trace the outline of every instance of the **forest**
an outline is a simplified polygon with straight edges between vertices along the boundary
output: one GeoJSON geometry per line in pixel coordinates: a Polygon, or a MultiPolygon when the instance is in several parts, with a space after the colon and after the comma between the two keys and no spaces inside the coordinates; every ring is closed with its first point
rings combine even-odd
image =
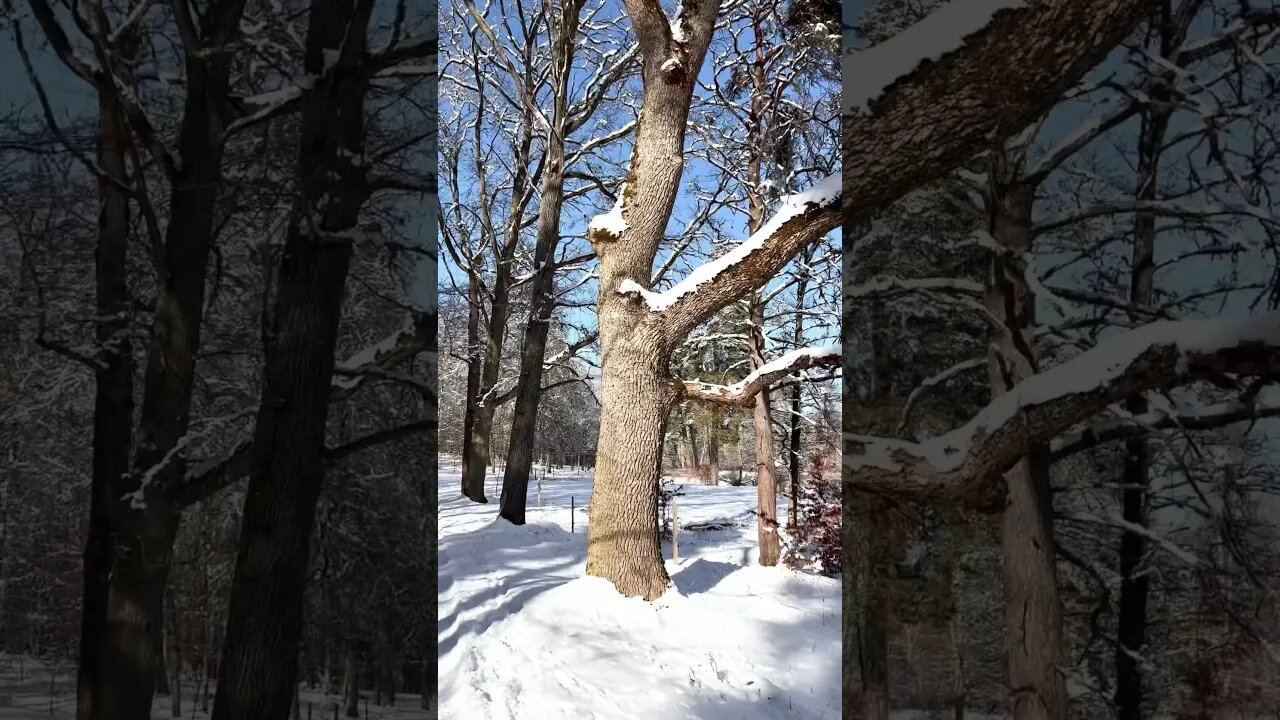
{"type": "Polygon", "coordinates": [[[1276,254],[1276,78],[1280,16],[1274,3],[1161,0],[1150,2],[1000,2],[946,3],[875,2],[846,15],[845,89],[844,450],[844,703],[848,716],[877,720],[914,710],[937,717],[1254,719],[1280,713],[1279,535],[1273,390],[1280,333],[1276,254]],[[894,146],[912,149],[896,166],[885,157],[894,146]],[[926,55],[908,50],[912,43],[933,45],[926,55]]]}
{"type": "Polygon", "coordinates": [[[0,710],[86,720],[150,720],[153,716],[233,718],[368,717],[434,717],[436,304],[434,293],[435,113],[437,25],[435,9],[416,2],[65,0],[4,1],[0,15],[0,64],[6,71],[0,107],[0,439],[0,710]]]}
{"type": "Polygon", "coordinates": [[[461,717],[771,717],[789,702],[804,718],[839,715],[839,558],[840,108],[838,6],[759,0],[665,6],[651,0],[537,0],[520,8],[455,0],[441,6],[440,123],[440,651],[441,713],[461,717]],[[718,618],[718,608],[732,601],[743,611],[731,620],[718,618]],[[810,679],[786,677],[798,662],[814,671],[810,679]]]}

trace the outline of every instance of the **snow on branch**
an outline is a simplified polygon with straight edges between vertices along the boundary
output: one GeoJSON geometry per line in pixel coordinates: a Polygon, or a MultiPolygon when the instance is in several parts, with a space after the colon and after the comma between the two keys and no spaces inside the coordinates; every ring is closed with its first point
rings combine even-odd
{"type": "Polygon", "coordinates": [[[1106,443],[1143,436],[1166,430],[1201,431],[1221,428],[1240,423],[1251,422],[1261,419],[1280,417],[1280,405],[1272,402],[1247,402],[1239,399],[1172,412],[1162,408],[1135,415],[1127,415],[1098,421],[1056,439],[1051,446],[1051,462],[1106,443]]]}
{"type": "Polygon", "coordinates": [[[850,286],[844,295],[851,299],[877,299],[887,295],[915,291],[950,291],[960,294],[981,296],[983,289],[983,284],[966,279],[946,277],[906,278],[891,276],[880,276],[863,283],[850,286]]]}
{"type": "Polygon", "coordinates": [[[751,404],[759,393],[780,379],[809,368],[821,366],[837,366],[841,364],[842,352],[840,344],[830,346],[803,348],[787,353],[751,372],[747,377],[735,384],[726,386],[694,381],[683,381],[685,397],[718,404],[744,406],[751,404]]]}
{"type": "Polygon", "coordinates": [[[838,226],[841,195],[841,175],[837,173],[824,179],[806,191],[785,197],[778,211],[754,234],[727,253],[696,268],[686,277],[664,292],[650,291],[633,280],[625,280],[618,287],[618,293],[639,295],[652,313],[668,311],[684,315],[677,323],[677,333],[681,334],[744,292],[762,285],[774,276],[802,249],[838,226]],[[691,308],[683,312],[677,306],[691,308]]]}
{"type": "Polygon", "coordinates": [[[871,102],[880,96],[899,79],[911,75],[922,63],[939,60],[943,56],[962,47],[967,37],[985,28],[997,12],[1022,6],[1024,0],[953,0],[938,8],[922,20],[886,41],[865,50],[844,55],[843,99],[846,110],[866,110],[871,102]]]}
{"type": "Polygon", "coordinates": [[[363,349],[336,365],[332,383],[331,400],[336,400],[349,396],[369,377],[383,375],[392,367],[427,349],[433,340],[429,336],[430,328],[424,327],[429,323],[416,321],[409,317],[400,328],[381,340],[363,349]]]}
{"type": "Polygon", "coordinates": [[[924,501],[947,503],[994,511],[1003,505],[1004,490],[1001,475],[1026,455],[1034,445],[1047,443],[1116,402],[1141,392],[1209,378],[1223,384],[1229,374],[1252,376],[1280,374],[1280,311],[1244,320],[1200,320],[1156,322],[1115,337],[1066,362],[1031,377],[994,400],[965,425],[946,434],[919,443],[846,434],[845,482],[852,489],[924,501]]]}
{"type": "Polygon", "coordinates": [[[624,181],[619,188],[614,206],[607,212],[594,216],[588,226],[588,236],[592,242],[605,242],[611,240],[617,240],[629,227],[623,215],[625,197],[626,184],[624,181]]]}

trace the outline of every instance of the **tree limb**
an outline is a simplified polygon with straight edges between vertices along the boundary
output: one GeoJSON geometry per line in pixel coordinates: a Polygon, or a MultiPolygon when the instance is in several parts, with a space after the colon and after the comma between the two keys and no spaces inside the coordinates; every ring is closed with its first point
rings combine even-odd
{"type": "Polygon", "coordinates": [[[947,434],[919,443],[846,434],[845,483],[851,489],[922,501],[954,504],[987,511],[997,511],[1004,503],[1003,473],[1025,456],[1034,445],[1045,443],[1115,402],[1139,393],[1209,378],[1229,381],[1224,375],[1272,375],[1280,371],[1280,311],[1242,321],[1212,320],[1157,322],[1120,335],[1064,363],[1026,379],[987,406],[967,424],[947,434]]]}
{"type": "Polygon", "coordinates": [[[819,348],[804,348],[790,352],[758,368],[741,381],[729,386],[709,384],[699,381],[681,381],[683,397],[721,405],[745,407],[752,405],[756,396],[779,380],[808,368],[840,366],[842,359],[841,345],[819,348]]]}

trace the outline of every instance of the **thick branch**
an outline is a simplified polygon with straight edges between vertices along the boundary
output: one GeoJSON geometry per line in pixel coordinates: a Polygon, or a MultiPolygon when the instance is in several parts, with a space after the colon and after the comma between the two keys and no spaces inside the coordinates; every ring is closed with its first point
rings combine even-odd
{"type": "Polygon", "coordinates": [[[688,398],[721,405],[747,407],[752,405],[757,395],[778,381],[790,375],[812,367],[823,367],[840,366],[842,358],[841,345],[824,347],[804,348],[790,352],[756,369],[740,382],[729,386],[709,384],[698,381],[682,381],[683,395],[688,398]]]}
{"type": "Polygon", "coordinates": [[[669,343],[678,344],[693,328],[719,310],[768,282],[806,247],[815,243],[840,225],[840,176],[836,174],[825,179],[805,192],[785,198],[779,210],[763,227],[731,251],[694,269],[688,276],[664,292],[655,293],[634,282],[621,282],[618,291],[624,294],[634,293],[648,305],[649,309],[662,315],[665,335],[669,343]]]}
{"type": "Polygon", "coordinates": [[[846,435],[845,481],[853,489],[911,499],[997,511],[1004,501],[1002,474],[1027,454],[1032,446],[1047,442],[1116,402],[1139,393],[1208,378],[1222,382],[1224,374],[1273,375],[1280,371],[1280,313],[1270,313],[1245,321],[1186,321],[1153,323],[1117,337],[1054,368],[1031,377],[991,403],[970,422],[948,434],[919,443],[846,435]]]}
{"type": "Polygon", "coordinates": [[[1165,430],[1199,431],[1216,429],[1239,423],[1280,416],[1280,404],[1254,404],[1234,400],[1182,412],[1172,413],[1156,410],[1138,416],[1114,418],[1091,424],[1081,430],[1060,438],[1052,444],[1051,461],[1057,461],[1083,451],[1116,441],[1145,436],[1165,430]]]}
{"type": "MultiPolygon", "coordinates": [[[[944,176],[975,153],[1024,128],[1046,110],[1160,4],[1160,0],[1028,0],[1020,6],[998,12],[984,28],[964,38],[959,48],[933,61],[916,65],[908,74],[887,84],[884,93],[869,98],[870,113],[845,116],[843,149],[845,217],[851,227],[877,208],[891,203],[911,189],[944,176]]],[[[863,72],[870,72],[868,58],[853,53],[845,61],[845,84],[848,89],[863,72]]]]}

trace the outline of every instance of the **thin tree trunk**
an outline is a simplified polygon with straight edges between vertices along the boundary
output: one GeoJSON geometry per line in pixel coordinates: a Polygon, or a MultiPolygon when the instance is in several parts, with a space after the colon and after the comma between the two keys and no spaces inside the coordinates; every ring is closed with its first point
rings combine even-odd
{"type": "MultiPolygon", "coordinates": [[[[868,594],[861,631],[860,654],[861,684],[856,711],[860,713],[859,720],[888,720],[890,695],[888,658],[890,613],[890,601],[884,577],[869,578],[867,590],[868,594]]],[[[883,572],[883,560],[871,559],[872,566],[883,572]]]]}
{"type": "MultiPolygon", "coordinates": [[[[1116,677],[1115,702],[1118,720],[1140,720],[1143,716],[1143,675],[1138,659],[1144,650],[1147,623],[1147,604],[1149,592],[1149,575],[1140,572],[1140,566],[1148,550],[1148,541],[1141,534],[1124,532],[1120,539],[1119,558],[1121,582],[1117,622],[1116,677]]],[[[1153,201],[1159,198],[1158,176],[1161,154],[1171,115],[1170,107],[1159,103],[1168,101],[1168,72],[1163,83],[1157,83],[1150,89],[1157,104],[1140,115],[1136,196],[1141,200],[1153,201]]],[[[1146,438],[1135,438],[1126,442],[1123,466],[1122,517],[1127,522],[1144,528],[1148,523],[1148,502],[1152,449],[1146,438]]],[[[1135,306],[1150,306],[1154,298],[1154,247],[1157,216],[1149,211],[1135,214],[1130,300],[1135,306]]],[[[1154,28],[1162,52],[1169,53],[1182,39],[1175,38],[1170,3],[1164,3],[1154,28]]],[[[1142,414],[1148,411],[1147,401],[1140,394],[1125,402],[1126,411],[1142,414]]]]}
{"type": "MultiPolygon", "coordinates": [[[[1141,720],[1143,693],[1142,668],[1137,659],[1143,653],[1147,624],[1147,604],[1149,592],[1149,575],[1138,571],[1148,549],[1146,537],[1136,533],[1124,532],[1120,539],[1119,558],[1121,582],[1117,623],[1118,643],[1115,658],[1116,685],[1115,701],[1118,720],[1141,720]]],[[[1122,517],[1128,523],[1142,527],[1148,525],[1148,499],[1152,450],[1148,439],[1139,437],[1126,441],[1123,465],[1122,517]]],[[[1136,307],[1151,307],[1154,291],[1154,246],[1156,231],[1156,215],[1150,212],[1139,212],[1135,216],[1129,301],[1136,307]]],[[[1158,198],[1158,173],[1160,156],[1170,116],[1166,105],[1142,115],[1139,135],[1138,200],[1153,201],[1158,198]]],[[[1140,415],[1148,412],[1148,402],[1138,394],[1125,402],[1125,410],[1140,415]]],[[[1167,38],[1168,8],[1166,4],[1163,26],[1167,38]]],[[[1168,90],[1161,90],[1157,100],[1163,99],[1168,90]]]]}
{"type": "Polygon", "coordinates": [[[348,646],[346,657],[344,679],[344,704],[346,717],[355,718],[359,716],[359,687],[358,666],[354,649],[348,646]]]}
{"type": "Polygon", "coordinates": [[[249,478],[213,714],[214,720],[278,720],[288,714],[297,679],[298,645],[302,638],[303,599],[309,562],[309,546],[324,475],[322,458],[339,320],[352,246],[339,238],[356,225],[365,199],[364,167],[344,159],[363,156],[365,82],[354,77],[336,82],[362,58],[370,5],[314,1],[311,6],[304,61],[308,72],[321,80],[302,108],[298,172],[301,194],[286,236],[283,257],[276,270],[276,291],[266,340],[263,388],[254,437],[255,456],[249,478]],[[343,48],[334,71],[327,72],[326,48],[343,48]]]}
{"type": "MultiPolygon", "coordinates": [[[[755,457],[758,503],[758,535],[760,546],[760,565],[775,566],[780,559],[780,543],[778,531],[775,468],[776,454],[772,430],[770,399],[767,388],[757,395],[754,402],[755,457]]],[[[755,234],[764,224],[765,204],[760,192],[763,159],[760,154],[766,145],[762,136],[765,129],[764,121],[769,93],[765,83],[765,59],[761,18],[757,15],[753,20],[756,50],[752,65],[752,91],[747,123],[747,165],[748,233],[755,234]]],[[[752,294],[748,310],[750,329],[749,368],[752,372],[765,365],[765,303],[762,290],[752,294]]]]}
{"type": "Polygon", "coordinates": [[[154,636],[155,647],[153,651],[156,662],[156,680],[155,695],[163,697],[169,696],[170,690],[167,663],[167,652],[168,646],[171,642],[171,638],[167,637],[167,633],[164,628],[159,628],[154,636]]]}
{"type": "Polygon", "coordinates": [[[168,609],[169,622],[168,645],[172,656],[168,666],[173,675],[170,683],[171,715],[175,718],[181,717],[182,697],[182,650],[183,642],[181,634],[181,628],[177,608],[172,592],[169,592],[168,609]]]}
{"type": "MultiPolygon", "coordinates": [[[[1007,497],[1002,519],[1002,538],[1007,676],[1014,720],[1065,720],[1068,700],[1061,674],[1062,616],[1056,573],[1048,452],[1045,446],[1038,446],[1005,475],[1007,497]]],[[[996,179],[991,192],[992,235],[1007,252],[994,258],[986,292],[986,306],[1005,326],[989,341],[988,370],[993,397],[1005,393],[1021,380],[1035,373],[1039,367],[1030,341],[1035,322],[1034,298],[1026,282],[1025,254],[1030,250],[1034,188],[1022,185],[1004,186],[1001,179],[1017,172],[998,159],[990,175],[996,179]]]]}
{"type": "MultiPolygon", "coordinates": [[[[488,503],[484,490],[486,467],[497,460],[491,449],[494,416],[499,400],[496,389],[510,308],[510,295],[516,251],[519,243],[523,203],[512,203],[517,205],[496,263],[479,388],[479,399],[472,425],[469,446],[470,453],[464,478],[464,494],[475,502],[488,503]]],[[[532,141],[532,118],[526,108],[522,130],[521,142],[517,147],[513,165],[516,169],[511,194],[513,198],[524,198],[529,182],[528,171],[532,141]]],[[[483,189],[484,159],[477,159],[477,172],[483,189]]],[[[481,194],[482,212],[490,213],[487,196],[481,194]]],[[[477,146],[482,145],[480,122],[476,124],[477,146]]]]}
{"type": "Polygon", "coordinates": [[[468,481],[472,454],[471,445],[478,403],[482,363],[478,353],[480,341],[480,304],[482,300],[478,276],[474,273],[469,273],[467,343],[467,386],[463,426],[462,463],[462,493],[470,498],[468,481]]]}
{"type": "MultiPolygon", "coordinates": [[[[108,709],[100,691],[110,692],[103,686],[110,657],[106,655],[107,613],[110,574],[113,562],[112,513],[115,495],[129,471],[129,453],[132,446],[134,365],[132,343],[128,332],[130,296],[126,278],[129,235],[129,201],[123,190],[104,180],[99,180],[98,248],[95,257],[97,341],[113,351],[103,354],[103,368],[96,374],[92,472],[88,533],[83,555],[82,599],[77,696],[77,720],[101,718],[108,709]]],[[[126,159],[127,130],[122,126],[119,107],[110,93],[99,93],[100,135],[98,162],[104,173],[123,182],[127,176],[126,159]]]]}
{"type": "MultiPolygon", "coordinates": [[[[790,484],[790,502],[788,510],[788,528],[794,530],[798,524],[798,509],[803,471],[801,465],[801,449],[802,427],[801,419],[802,403],[802,387],[798,382],[790,387],[790,411],[788,456],[790,484]]],[[[793,342],[796,348],[805,346],[804,323],[805,299],[808,287],[808,273],[803,269],[797,281],[796,292],[796,304],[795,327],[793,342]]],[[[812,248],[804,253],[802,263],[806,266],[812,258],[812,248]]]]}
{"type": "Polygon", "coordinates": [[[703,483],[710,485],[718,485],[719,481],[719,434],[717,424],[718,414],[708,429],[707,436],[707,469],[703,483]]]}
{"type": "MultiPolygon", "coordinates": [[[[774,460],[775,456],[769,404],[769,393],[767,389],[761,391],[755,398],[754,413],[756,473],[758,504],[758,537],[760,545],[760,556],[759,561],[762,566],[776,566],[780,558],[780,545],[777,520],[774,460]]],[[[749,312],[751,326],[750,369],[755,370],[764,365],[764,302],[757,292],[751,300],[749,312]]]]}
{"type": "Polygon", "coordinates": [[[686,419],[681,429],[680,439],[681,457],[684,471],[689,475],[695,475],[700,464],[700,458],[698,452],[696,429],[691,419],[686,419]]]}

